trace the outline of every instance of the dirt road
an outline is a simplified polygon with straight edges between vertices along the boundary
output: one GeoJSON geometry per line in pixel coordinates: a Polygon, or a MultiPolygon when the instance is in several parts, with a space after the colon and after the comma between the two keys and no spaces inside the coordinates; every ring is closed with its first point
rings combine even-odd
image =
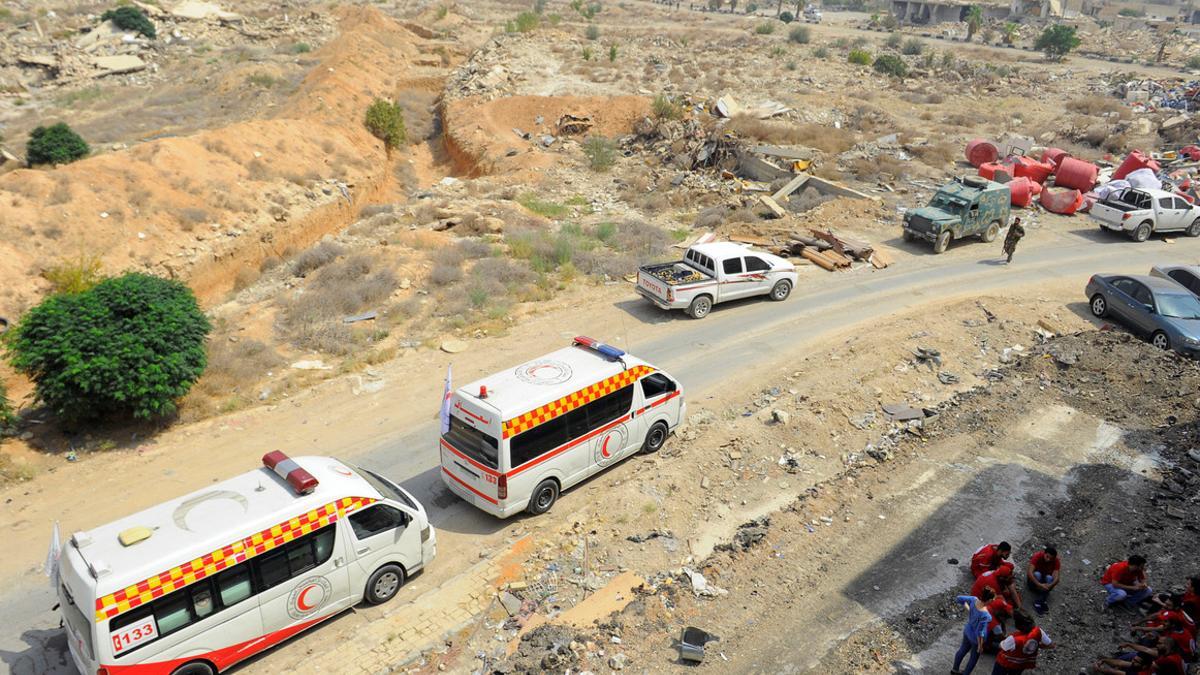
{"type": "MultiPolygon", "coordinates": [[[[369,394],[360,381],[334,381],[286,405],[253,411],[166,433],[145,446],[95,457],[5,491],[3,497],[10,547],[27,553],[6,558],[0,615],[6,618],[0,640],[0,656],[13,672],[67,672],[53,599],[38,568],[51,523],[60,519],[66,532],[85,528],[244,469],[265,449],[284,446],[294,453],[329,452],[398,478],[427,505],[440,532],[440,558],[423,583],[426,588],[463,571],[483,552],[530,525],[522,519],[500,523],[455,500],[437,481],[434,410],[448,355],[420,353],[381,367],[383,380],[405,384],[369,394]],[[118,494],[122,489],[127,498],[106,500],[77,499],[80,494],[118,494]]],[[[1045,232],[1024,248],[1017,264],[999,267],[990,247],[963,245],[943,256],[913,255],[909,264],[884,271],[821,276],[782,305],[753,301],[720,307],[702,323],[659,312],[633,297],[625,286],[610,289],[596,305],[547,312],[534,326],[522,327],[476,351],[454,358],[457,381],[539,354],[582,331],[602,335],[672,372],[684,382],[693,410],[704,407],[708,399],[751,389],[804,353],[808,343],[834,334],[867,329],[876,320],[921,306],[935,313],[939,304],[963,296],[1011,288],[1015,295],[1054,281],[1083,286],[1089,274],[1102,271],[1141,271],[1165,259],[1195,258],[1194,241],[1132,243],[1095,232],[1080,220],[1076,231],[1045,232]]],[[[289,652],[287,646],[253,665],[264,673],[289,652]]],[[[567,515],[583,506],[568,492],[557,508],[567,515]]],[[[353,630],[354,616],[327,631],[353,630]]]]}

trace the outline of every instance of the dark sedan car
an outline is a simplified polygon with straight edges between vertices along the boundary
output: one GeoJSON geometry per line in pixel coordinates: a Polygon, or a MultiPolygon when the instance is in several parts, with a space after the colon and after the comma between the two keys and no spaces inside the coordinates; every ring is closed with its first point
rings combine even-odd
{"type": "Polygon", "coordinates": [[[1152,344],[1161,349],[1173,349],[1182,354],[1192,356],[1200,354],[1200,301],[1185,288],[1172,280],[1153,276],[1121,275],[1094,275],[1087,284],[1086,291],[1092,313],[1098,317],[1111,317],[1126,325],[1135,332],[1149,337],[1152,344]]]}

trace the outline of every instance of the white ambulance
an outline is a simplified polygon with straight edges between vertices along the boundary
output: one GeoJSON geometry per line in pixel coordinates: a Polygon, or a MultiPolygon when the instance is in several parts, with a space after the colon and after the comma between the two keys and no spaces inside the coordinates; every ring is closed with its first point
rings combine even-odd
{"type": "Polygon", "coordinates": [[[449,430],[440,438],[441,476],[448,487],[463,499],[497,517],[506,518],[524,510],[536,515],[548,511],[563,490],[639,451],[656,452],[685,417],[686,408],[679,383],[665,372],[620,350],[585,337],[576,337],[572,346],[459,388],[450,399],[449,430]]]}
{"type": "Polygon", "coordinates": [[[58,590],[71,656],[82,674],[213,675],[362,601],[374,604],[391,599],[408,577],[430,563],[436,552],[436,538],[423,507],[404,489],[377,474],[328,457],[289,458],[279,451],[263,456],[264,467],[91,530],[73,534],[58,556],[58,590]]]}

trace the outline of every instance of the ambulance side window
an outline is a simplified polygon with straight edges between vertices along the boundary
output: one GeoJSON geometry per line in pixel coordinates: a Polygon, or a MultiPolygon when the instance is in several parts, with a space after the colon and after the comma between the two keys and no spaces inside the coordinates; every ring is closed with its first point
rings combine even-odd
{"type": "Polygon", "coordinates": [[[643,391],[644,399],[647,400],[676,390],[676,385],[674,381],[660,373],[654,373],[642,379],[641,384],[643,391]]]}
{"type": "Polygon", "coordinates": [[[592,429],[596,429],[617,419],[629,412],[632,405],[633,395],[633,386],[630,385],[606,395],[587,405],[589,425],[592,429]]]}
{"type": "Polygon", "coordinates": [[[362,540],[389,530],[395,529],[408,523],[408,517],[400,510],[384,504],[378,504],[353,514],[349,518],[356,539],[362,540]]]}

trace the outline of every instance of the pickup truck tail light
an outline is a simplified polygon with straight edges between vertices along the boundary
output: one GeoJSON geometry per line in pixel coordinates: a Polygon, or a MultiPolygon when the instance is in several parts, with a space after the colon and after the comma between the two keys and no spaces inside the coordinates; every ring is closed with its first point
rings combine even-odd
{"type": "Polygon", "coordinates": [[[674,293],[672,288],[668,287],[667,290],[667,301],[669,302],[673,302],[675,298],[674,297],[674,293]]]}
{"type": "Polygon", "coordinates": [[[1128,220],[1131,216],[1133,214],[1128,213],[1124,213],[1122,217],[1122,221],[1128,220]]]}

